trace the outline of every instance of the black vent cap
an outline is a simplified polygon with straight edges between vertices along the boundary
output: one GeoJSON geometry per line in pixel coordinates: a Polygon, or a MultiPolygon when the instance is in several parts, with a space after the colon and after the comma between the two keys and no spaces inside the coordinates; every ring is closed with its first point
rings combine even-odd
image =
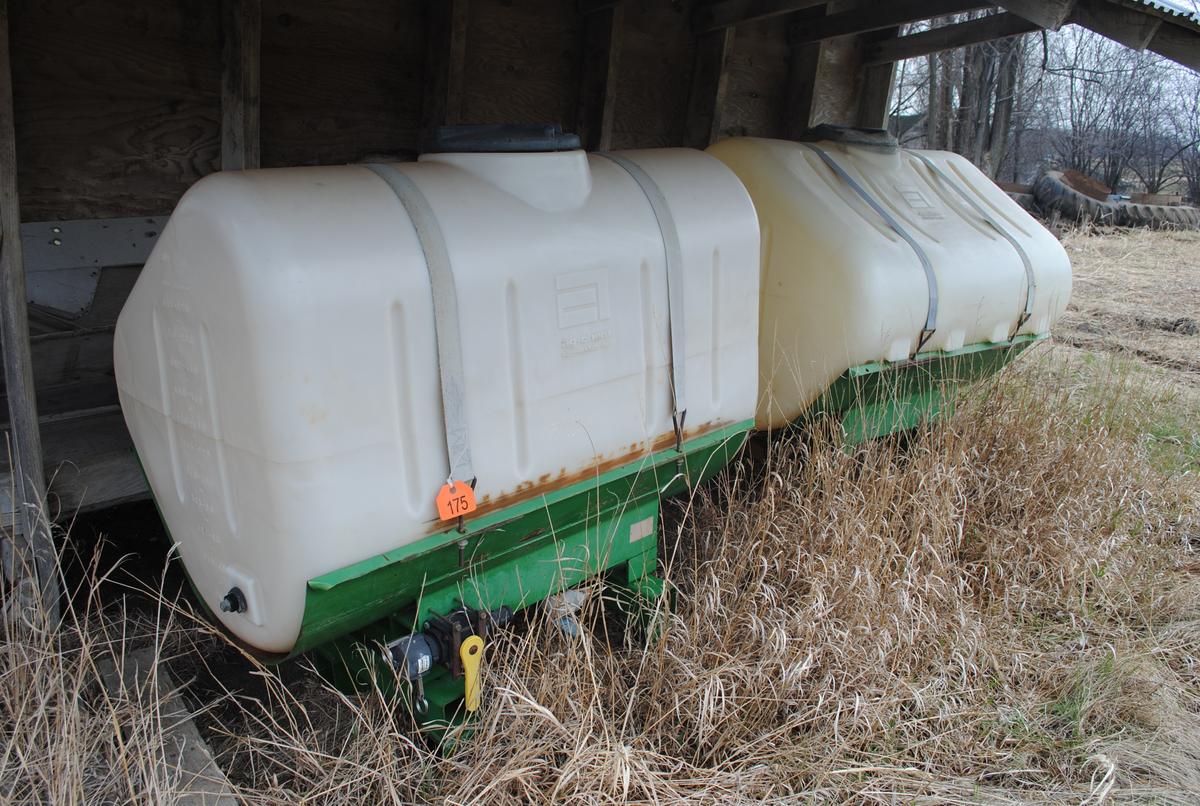
{"type": "Polygon", "coordinates": [[[886,129],[839,126],[828,124],[820,124],[806,130],[799,140],[805,142],[828,141],[871,148],[891,152],[898,149],[898,141],[886,129]]]}
{"type": "Polygon", "coordinates": [[[424,153],[522,153],[567,151],[581,149],[581,141],[577,134],[564,133],[559,124],[466,124],[438,127],[425,145],[424,153]]]}

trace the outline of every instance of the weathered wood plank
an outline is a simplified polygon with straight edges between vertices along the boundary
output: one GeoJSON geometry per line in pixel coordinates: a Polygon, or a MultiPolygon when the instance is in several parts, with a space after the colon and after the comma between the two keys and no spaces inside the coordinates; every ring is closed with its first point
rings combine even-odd
{"type": "Polygon", "coordinates": [[[797,30],[795,44],[818,41],[837,37],[886,29],[900,25],[959,12],[991,7],[992,3],[981,0],[902,0],[893,3],[850,10],[816,19],[810,24],[797,30]]]}
{"type": "MultiPolygon", "coordinates": [[[[40,420],[48,485],[46,497],[46,516],[52,520],[68,520],[77,513],[148,498],[149,492],[144,474],[135,454],[119,406],[99,400],[99,408],[42,416],[40,420]]],[[[9,473],[0,473],[0,491],[7,490],[10,480],[9,473]]],[[[76,394],[76,406],[83,402],[76,394]]],[[[0,438],[8,436],[0,431],[0,438]]]]}
{"type": "MultiPolygon", "coordinates": [[[[856,125],[858,108],[858,88],[861,71],[861,41],[856,37],[840,37],[820,41],[819,54],[813,92],[811,119],[812,124],[856,125]]],[[[839,0],[828,4],[824,10],[827,17],[860,8],[863,4],[862,0],[839,0]]],[[[800,19],[792,28],[798,32],[806,29],[815,19],[800,19]]]]}
{"type": "Polygon", "coordinates": [[[13,71],[23,217],[27,220],[112,217],[162,213],[171,210],[182,193],[199,178],[218,168],[220,157],[220,3],[209,0],[175,0],[169,3],[130,3],[125,0],[20,0],[11,3],[13,71]]]}
{"type": "Polygon", "coordinates": [[[689,97],[687,120],[684,138],[684,146],[703,149],[713,142],[719,134],[721,126],[721,116],[729,81],[729,62],[735,37],[735,28],[727,27],[706,33],[697,38],[693,76],[689,97]]]}
{"type": "Polygon", "coordinates": [[[103,658],[98,664],[105,690],[114,703],[114,713],[127,710],[124,704],[133,704],[131,711],[143,713],[150,709],[158,715],[162,734],[161,753],[156,753],[163,765],[163,778],[169,790],[158,794],[170,796],[170,802],[186,806],[236,806],[240,802],[227,778],[215,761],[210,750],[197,729],[191,713],[178,694],[180,689],[151,647],[119,654],[112,658],[103,658]]]}
{"type": "Polygon", "coordinates": [[[786,34],[789,45],[787,91],[784,109],[784,136],[790,139],[798,139],[814,124],[812,119],[816,97],[815,90],[823,43],[819,42],[792,44],[795,39],[794,34],[797,28],[825,15],[826,6],[796,13],[789,20],[786,34]]]}
{"type": "Polygon", "coordinates": [[[874,65],[895,62],[974,44],[1001,39],[1026,33],[1040,29],[1037,24],[1011,13],[1002,13],[994,15],[936,28],[918,33],[879,41],[868,48],[864,56],[864,63],[874,65]]]}
{"type": "Polygon", "coordinates": [[[427,142],[438,127],[464,122],[465,73],[468,15],[467,0],[430,0],[426,5],[426,26],[425,77],[421,105],[421,142],[427,142]]]}
{"type": "Polygon", "coordinates": [[[1137,10],[1094,0],[1077,0],[1067,21],[1094,31],[1135,50],[1142,51],[1148,46],[1164,23],[1163,19],[1137,10]]]}
{"type": "Polygon", "coordinates": [[[1184,28],[1164,21],[1163,25],[1158,28],[1153,38],[1148,45],[1148,49],[1158,54],[1190,68],[1200,73],[1200,36],[1193,31],[1184,28]]]}
{"type": "Polygon", "coordinates": [[[577,13],[573,3],[562,0],[491,0],[487,2],[472,2],[468,24],[464,80],[464,123],[557,123],[569,129],[575,120],[580,86],[578,45],[583,33],[583,18],[577,13]]]}
{"type": "Polygon", "coordinates": [[[1041,28],[1057,30],[1066,22],[1074,5],[1074,0],[996,0],[996,4],[1007,10],[1035,23],[1041,28]]]}
{"type": "Polygon", "coordinates": [[[613,148],[628,148],[678,146],[683,142],[696,43],[689,26],[691,3],[687,0],[680,4],[657,2],[625,2],[621,57],[617,78],[617,104],[614,111],[613,148]]]}
{"type": "Polygon", "coordinates": [[[737,25],[754,20],[778,16],[805,9],[824,5],[827,0],[719,0],[710,4],[698,6],[693,17],[692,27],[697,34],[737,25]]]}
{"type": "Polygon", "coordinates": [[[611,148],[617,91],[617,83],[624,23],[624,5],[617,1],[585,15],[581,60],[581,87],[575,128],[586,150],[607,150],[611,148]]]}
{"type": "MultiPolygon", "coordinates": [[[[861,127],[882,129],[886,128],[890,110],[889,109],[894,77],[894,63],[884,63],[864,66],[859,91],[859,101],[857,113],[857,125],[861,127]]],[[[899,29],[890,29],[893,35],[899,29]]]]}
{"type": "Polygon", "coordinates": [[[738,136],[783,137],[788,87],[788,67],[789,47],[787,39],[787,27],[781,20],[769,19],[737,25],[728,66],[728,84],[720,116],[718,137],[738,136]]]}
{"type": "Polygon", "coordinates": [[[262,164],[267,167],[318,164],[342,164],[386,154],[401,158],[415,154],[419,143],[427,41],[423,4],[417,0],[386,2],[374,0],[263,0],[261,120],[262,164]]]}
{"type": "Polygon", "coordinates": [[[260,160],[259,106],[262,14],[261,0],[223,0],[223,20],[221,170],[241,170],[259,168],[260,160]]]}
{"type": "Polygon", "coordinates": [[[10,451],[15,533],[10,544],[4,543],[4,574],[19,590],[18,601],[35,592],[43,613],[52,625],[58,623],[59,597],[57,554],[41,511],[45,500],[45,483],[27,316],[25,277],[22,259],[13,89],[10,64],[8,0],[0,0],[0,330],[10,429],[9,438],[3,445],[6,453],[10,451]]]}

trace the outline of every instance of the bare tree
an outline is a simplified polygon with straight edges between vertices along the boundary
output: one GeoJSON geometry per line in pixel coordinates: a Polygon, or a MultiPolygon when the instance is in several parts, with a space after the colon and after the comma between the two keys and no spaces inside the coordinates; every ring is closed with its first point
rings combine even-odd
{"type": "Polygon", "coordinates": [[[1189,200],[1194,204],[1200,205],[1200,77],[1193,73],[1181,76],[1178,102],[1174,105],[1171,117],[1171,126],[1177,138],[1184,144],[1178,158],[1180,179],[1185,183],[1189,200]]]}
{"type": "MultiPolygon", "coordinates": [[[[1194,129],[1200,129],[1200,88],[1196,75],[1176,68],[1153,54],[1136,52],[1084,29],[1068,28],[1058,32],[1006,39],[924,57],[901,66],[892,118],[903,142],[960,152],[996,179],[1001,175],[1030,182],[1038,172],[1048,167],[1071,168],[1095,177],[1114,189],[1137,184],[1154,193],[1186,177],[1192,193],[1200,189],[1200,161],[1194,129]]],[[[955,15],[927,23],[933,27],[962,21],[973,15],[955,15]]]]}

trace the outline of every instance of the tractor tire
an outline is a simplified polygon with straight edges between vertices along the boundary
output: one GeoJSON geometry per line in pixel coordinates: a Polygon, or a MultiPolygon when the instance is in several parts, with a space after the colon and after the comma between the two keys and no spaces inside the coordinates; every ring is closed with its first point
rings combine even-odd
{"type": "Polygon", "coordinates": [[[1100,201],[1071,187],[1064,181],[1062,171],[1046,171],[1033,186],[1033,195],[1039,207],[1048,214],[1057,211],[1062,218],[1081,223],[1089,222],[1104,225],[1119,225],[1121,213],[1118,205],[1112,202],[1100,201]]]}

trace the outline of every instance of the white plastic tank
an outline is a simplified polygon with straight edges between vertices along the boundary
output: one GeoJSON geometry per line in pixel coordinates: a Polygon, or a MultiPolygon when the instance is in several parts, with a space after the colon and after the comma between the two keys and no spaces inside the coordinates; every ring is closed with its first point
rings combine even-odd
{"type": "MultiPolygon", "coordinates": [[[[447,528],[435,519],[435,496],[449,475],[430,275],[417,232],[394,188],[366,165],[214,173],[184,194],[123,309],[116,329],[115,366],[121,404],[158,505],[196,589],[213,611],[230,587],[240,587],[248,602],[245,613],[216,613],[233,633],[264,652],[289,652],[300,628],[307,581],[447,528]]],[[[440,226],[457,299],[465,412],[481,510],[536,496],[548,480],[644,454],[673,431],[664,232],[643,188],[616,161],[579,152],[434,154],[391,167],[417,186],[440,226]]],[[[681,318],[688,435],[753,418],[756,394],[759,231],[752,202],[731,170],[701,151],[666,149],[621,153],[654,180],[678,233],[681,318]]]]}
{"type": "Polygon", "coordinates": [[[707,151],[731,167],[747,187],[756,207],[762,230],[762,298],[760,312],[760,381],[756,423],[759,428],[779,428],[797,419],[831,383],[850,368],[874,362],[903,362],[918,354],[928,358],[980,344],[1000,345],[1019,335],[1046,334],[1068,303],[1071,285],[1069,259],[1057,239],[965,158],[947,152],[902,150],[876,134],[826,129],[838,139],[805,143],[752,138],[728,139],[715,144],[707,151]]]}

